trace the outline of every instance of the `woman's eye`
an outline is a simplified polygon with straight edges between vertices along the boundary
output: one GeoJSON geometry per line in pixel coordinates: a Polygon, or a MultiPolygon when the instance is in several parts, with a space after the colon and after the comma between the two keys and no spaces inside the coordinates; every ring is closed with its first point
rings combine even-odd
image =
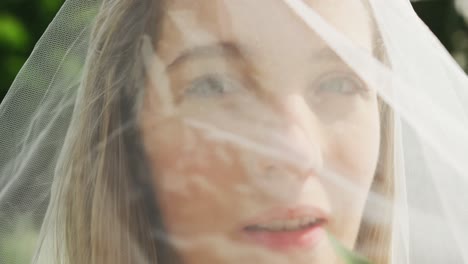
{"type": "Polygon", "coordinates": [[[363,87],[362,83],[353,76],[340,75],[336,76],[329,77],[321,81],[316,89],[317,89],[317,93],[335,93],[345,95],[353,95],[363,91],[363,87]]]}
{"type": "Polygon", "coordinates": [[[185,96],[198,97],[206,97],[221,96],[238,90],[239,86],[236,82],[225,77],[219,76],[207,76],[194,80],[185,91],[185,96]]]}

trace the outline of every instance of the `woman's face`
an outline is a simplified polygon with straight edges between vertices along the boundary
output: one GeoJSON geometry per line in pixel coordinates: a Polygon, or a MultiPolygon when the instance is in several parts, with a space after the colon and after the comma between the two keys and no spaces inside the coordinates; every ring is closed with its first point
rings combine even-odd
{"type": "MultiPolygon", "coordinates": [[[[140,122],[145,148],[153,173],[154,187],[170,240],[185,263],[312,263],[335,263],[336,259],[326,236],[326,230],[348,247],[353,248],[357,236],[367,195],[374,176],[379,150],[379,119],[376,92],[365,85],[341,59],[281,1],[261,0],[215,0],[207,1],[173,0],[168,3],[163,21],[163,29],[155,46],[154,66],[147,84],[140,122]]],[[[364,49],[372,51],[374,39],[367,11],[360,1],[310,0],[306,2],[330,24],[364,49]]]]}

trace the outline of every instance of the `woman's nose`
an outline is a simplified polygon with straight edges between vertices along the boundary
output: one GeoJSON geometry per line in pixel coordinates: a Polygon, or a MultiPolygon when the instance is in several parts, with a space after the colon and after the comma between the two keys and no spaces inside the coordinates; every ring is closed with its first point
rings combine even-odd
{"type": "Polygon", "coordinates": [[[255,183],[263,190],[272,197],[284,201],[288,201],[295,198],[303,192],[303,189],[307,181],[320,175],[322,168],[322,148],[323,144],[321,127],[319,122],[313,113],[309,108],[303,97],[299,94],[289,94],[270,101],[273,114],[276,120],[273,133],[277,135],[275,138],[281,142],[272,142],[272,144],[280,146],[283,153],[283,158],[279,159],[267,157],[258,157],[250,161],[255,163],[254,167],[259,169],[252,178],[255,183]]]}
{"type": "Polygon", "coordinates": [[[322,155],[323,137],[320,122],[310,108],[302,95],[297,93],[282,96],[277,98],[274,107],[280,122],[279,136],[284,142],[288,149],[295,154],[297,160],[291,165],[303,173],[310,173],[311,170],[316,171],[320,170],[322,163],[322,155]]]}

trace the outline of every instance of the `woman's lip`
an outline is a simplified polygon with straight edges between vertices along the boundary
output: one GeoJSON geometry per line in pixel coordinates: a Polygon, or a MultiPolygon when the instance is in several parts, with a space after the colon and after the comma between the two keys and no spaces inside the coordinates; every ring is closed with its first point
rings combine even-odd
{"type": "Polygon", "coordinates": [[[310,218],[319,219],[327,223],[329,216],[329,212],[316,206],[291,206],[289,207],[276,207],[255,216],[248,220],[243,224],[243,228],[250,226],[252,226],[270,223],[274,221],[282,221],[306,218],[310,218]]]}
{"type": "Polygon", "coordinates": [[[315,206],[296,206],[292,207],[277,207],[260,214],[245,222],[245,223],[242,227],[242,232],[244,237],[251,242],[264,246],[273,250],[280,250],[280,251],[293,249],[312,248],[318,244],[326,235],[325,226],[328,222],[329,214],[327,211],[315,206]],[[267,225],[275,221],[287,221],[304,218],[309,218],[318,219],[318,223],[314,225],[294,230],[280,230],[271,231],[264,229],[253,229],[252,226],[267,225]]]}
{"type": "Polygon", "coordinates": [[[265,247],[275,251],[286,251],[296,249],[312,249],[316,247],[322,239],[326,237],[326,233],[324,228],[322,224],[317,225],[306,228],[300,230],[290,231],[248,231],[244,230],[244,235],[247,239],[249,241],[265,247]]]}

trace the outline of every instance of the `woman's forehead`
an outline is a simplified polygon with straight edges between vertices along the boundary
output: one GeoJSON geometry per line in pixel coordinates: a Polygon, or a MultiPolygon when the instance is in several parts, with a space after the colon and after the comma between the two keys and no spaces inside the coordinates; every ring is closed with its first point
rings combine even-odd
{"type": "MultiPolygon", "coordinates": [[[[318,50],[325,50],[327,46],[321,38],[293,13],[283,1],[277,0],[204,0],[200,1],[184,0],[172,0],[166,7],[166,15],[163,22],[163,29],[157,45],[158,54],[165,60],[172,61],[183,51],[194,47],[210,45],[214,43],[233,43],[244,48],[259,57],[267,57],[273,61],[276,54],[278,59],[283,61],[286,57],[294,61],[304,57],[308,53],[314,53],[318,50]]],[[[373,46],[372,23],[367,10],[361,0],[307,0],[307,4],[328,23],[356,44],[371,51],[373,46]]]]}

